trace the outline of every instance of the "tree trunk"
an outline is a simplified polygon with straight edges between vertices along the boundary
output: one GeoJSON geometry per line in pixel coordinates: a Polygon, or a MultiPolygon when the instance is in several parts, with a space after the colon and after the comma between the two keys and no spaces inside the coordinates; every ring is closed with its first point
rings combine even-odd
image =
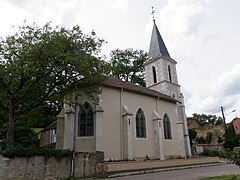
{"type": "Polygon", "coordinates": [[[6,147],[9,148],[14,146],[14,128],[15,122],[14,111],[12,107],[10,107],[9,112],[9,118],[7,130],[6,139],[6,147]]]}

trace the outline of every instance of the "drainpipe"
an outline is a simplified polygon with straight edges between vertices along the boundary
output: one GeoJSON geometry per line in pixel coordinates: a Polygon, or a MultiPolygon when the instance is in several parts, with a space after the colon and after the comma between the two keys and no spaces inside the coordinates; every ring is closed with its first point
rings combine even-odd
{"type": "Polygon", "coordinates": [[[77,113],[77,108],[76,104],[77,100],[77,96],[75,94],[74,101],[75,99],[74,108],[74,114],[75,112],[74,117],[74,125],[73,132],[74,130],[73,135],[73,143],[72,152],[71,167],[71,177],[74,178],[75,176],[75,168],[76,152],[76,123],[77,115],[76,111],[77,113]]]}
{"type": "Polygon", "coordinates": [[[123,131],[122,116],[122,97],[123,87],[120,91],[120,155],[122,160],[123,158],[123,132],[121,131],[123,131]]]}

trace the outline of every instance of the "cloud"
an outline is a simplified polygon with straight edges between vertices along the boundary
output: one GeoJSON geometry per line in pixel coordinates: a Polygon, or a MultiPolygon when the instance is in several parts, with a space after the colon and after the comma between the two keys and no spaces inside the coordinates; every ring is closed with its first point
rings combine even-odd
{"type": "Polygon", "coordinates": [[[161,29],[163,33],[171,39],[171,41],[176,41],[180,39],[178,38],[188,37],[195,34],[198,30],[199,27],[201,23],[202,17],[206,13],[208,12],[208,9],[204,0],[168,0],[168,4],[158,11],[157,17],[159,17],[157,19],[160,23],[161,29]]]}
{"type": "Polygon", "coordinates": [[[213,85],[212,83],[212,87],[210,90],[208,95],[203,98],[201,104],[200,102],[199,110],[204,112],[208,112],[210,113],[216,111],[216,108],[219,108],[220,106],[238,108],[233,106],[238,106],[238,100],[240,97],[240,90],[239,92],[240,86],[239,80],[240,78],[240,64],[236,64],[230,71],[226,72],[219,76],[219,78],[213,85]]]}
{"type": "Polygon", "coordinates": [[[182,87],[181,90],[184,96],[185,106],[187,104],[191,104],[191,102],[190,101],[193,95],[189,87],[182,87]]]}
{"type": "Polygon", "coordinates": [[[128,6],[128,0],[116,0],[114,1],[112,6],[118,8],[122,10],[126,10],[128,6]]]}
{"type": "MultiPolygon", "coordinates": [[[[189,48],[185,48],[183,48],[190,44],[194,46],[194,47],[189,47],[193,48],[199,45],[202,41],[203,38],[199,36],[199,29],[205,16],[210,10],[205,0],[167,0],[167,4],[162,7],[156,11],[155,17],[159,30],[170,53],[170,55],[174,53],[174,57],[179,57],[188,56],[189,48]]],[[[150,19],[146,29],[146,33],[148,36],[145,35],[146,42],[150,42],[150,37],[152,26],[152,19],[150,19]]]]}
{"type": "Polygon", "coordinates": [[[22,7],[26,5],[30,0],[8,0],[8,2],[14,6],[18,7],[16,6],[21,7],[22,7]]]}

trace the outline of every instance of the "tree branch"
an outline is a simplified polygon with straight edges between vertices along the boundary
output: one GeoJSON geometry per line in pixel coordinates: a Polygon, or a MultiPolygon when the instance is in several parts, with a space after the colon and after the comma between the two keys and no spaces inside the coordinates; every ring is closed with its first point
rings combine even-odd
{"type": "MultiPolygon", "coordinates": [[[[25,95],[20,96],[22,97],[17,98],[15,103],[14,106],[15,107],[22,103],[23,100],[30,94],[31,94],[34,89],[33,87],[42,79],[40,78],[36,78],[36,80],[31,83],[29,87],[24,94],[25,95]]],[[[53,69],[52,67],[43,77],[44,78],[50,75],[53,69]]]]}

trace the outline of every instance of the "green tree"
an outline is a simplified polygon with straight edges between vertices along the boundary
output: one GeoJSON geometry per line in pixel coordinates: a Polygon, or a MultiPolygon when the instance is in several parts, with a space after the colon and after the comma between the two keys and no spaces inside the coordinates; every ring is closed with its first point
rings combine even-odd
{"type": "Polygon", "coordinates": [[[14,143],[14,127],[16,122],[21,116],[25,115],[44,104],[62,100],[65,94],[70,93],[76,86],[80,80],[84,82],[85,86],[89,88],[85,92],[89,94],[99,92],[99,86],[102,80],[100,75],[102,74],[101,62],[97,56],[104,41],[98,38],[94,32],[89,35],[84,35],[78,26],[74,26],[71,30],[63,27],[53,27],[48,23],[39,28],[36,24],[30,26],[25,24],[13,35],[1,38],[0,45],[0,108],[3,113],[0,113],[2,121],[8,122],[6,138],[7,147],[12,147],[14,143]]]}
{"type": "MultiPolygon", "coordinates": [[[[15,124],[15,133],[14,138],[15,140],[14,145],[26,147],[33,146],[38,146],[38,135],[34,130],[34,128],[44,128],[46,127],[54,121],[56,120],[56,117],[59,113],[62,107],[63,106],[59,103],[55,102],[56,103],[46,104],[45,106],[41,106],[35,109],[27,114],[20,117],[18,119],[15,124]]],[[[6,131],[7,123],[4,123],[4,125],[0,126],[0,141],[6,138],[6,131]]]]}
{"type": "Polygon", "coordinates": [[[127,82],[129,82],[141,85],[141,86],[145,86],[144,72],[144,68],[143,64],[147,59],[147,53],[142,50],[134,50],[130,48],[128,49],[122,50],[116,49],[118,50],[113,50],[110,55],[111,57],[109,65],[110,65],[110,74],[115,78],[121,79],[127,82]]]}
{"type": "Polygon", "coordinates": [[[206,142],[207,144],[211,144],[212,140],[212,134],[213,136],[212,132],[208,132],[206,136],[206,142]]]}
{"type": "Polygon", "coordinates": [[[14,146],[20,146],[27,147],[31,146],[33,147],[37,147],[39,143],[38,140],[38,134],[35,132],[34,131],[32,127],[32,123],[30,119],[28,121],[24,118],[19,118],[19,119],[15,124],[14,142],[14,146]]]}
{"type": "Polygon", "coordinates": [[[197,135],[196,140],[196,142],[199,144],[206,144],[206,142],[205,138],[201,136],[199,138],[197,135]]]}
{"type": "Polygon", "coordinates": [[[202,126],[206,124],[216,125],[221,124],[223,124],[224,123],[222,117],[216,116],[217,115],[213,115],[199,114],[195,113],[191,115],[193,116],[191,117],[186,118],[190,120],[196,120],[194,121],[198,122],[199,125],[202,126]]]}
{"type": "Polygon", "coordinates": [[[193,141],[195,138],[196,140],[197,132],[194,130],[196,129],[189,129],[188,131],[190,142],[191,147],[192,147],[193,141]]]}
{"type": "Polygon", "coordinates": [[[240,135],[236,135],[234,128],[232,123],[228,124],[226,131],[224,135],[224,142],[223,146],[228,149],[233,150],[235,146],[236,147],[239,146],[240,140],[240,135]]]}

